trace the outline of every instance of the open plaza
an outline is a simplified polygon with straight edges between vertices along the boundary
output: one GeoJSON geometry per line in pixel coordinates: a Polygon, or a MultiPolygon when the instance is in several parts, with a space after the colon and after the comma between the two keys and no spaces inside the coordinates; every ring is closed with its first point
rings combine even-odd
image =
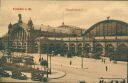
{"type": "MultiPolygon", "coordinates": [[[[116,61],[118,62],[116,63],[112,62],[114,61],[109,62],[111,61],[107,58],[101,57],[103,58],[107,61],[104,62],[106,63],[102,62],[102,59],[96,60],[97,59],[87,58],[83,58],[83,68],[81,68],[81,57],[77,57],[69,58],[58,56],[53,56],[51,57],[52,63],[51,61],[52,65],[51,69],[52,73],[48,75],[49,79],[48,79],[49,81],[47,82],[62,83],[79,83],[81,81],[85,81],[87,83],[99,83],[99,81],[103,78],[109,83],[110,83],[111,80],[116,80],[121,81],[119,80],[125,79],[127,82],[127,62],[116,61]],[[108,68],[107,72],[106,70],[106,65],[108,68]],[[70,61],[72,62],[70,65],[70,61]]],[[[27,72],[21,72],[24,74],[29,78],[26,80],[22,80],[14,79],[10,77],[4,77],[0,78],[0,81],[3,82],[39,82],[37,81],[32,81],[31,78],[31,74],[28,70],[27,72]],[[7,79],[9,80],[6,80],[7,79]]],[[[40,70],[43,70],[44,68],[44,67],[40,65],[39,59],[40,57],[38,55],[40,54],[29,54],[29,55],[34,57],[34,62],[36,63],[35,67],[34,65],[30,67],[40,70]]],[[[41,57],[43,57],[44,60],[47,59],[47,55],[43,54],[41,54],[41,57]]],[[[8,71],[10,74],[11,76],[11,71],[8,71]]],[[[125,83],[127,83],[126,81],[125,83]]]]}

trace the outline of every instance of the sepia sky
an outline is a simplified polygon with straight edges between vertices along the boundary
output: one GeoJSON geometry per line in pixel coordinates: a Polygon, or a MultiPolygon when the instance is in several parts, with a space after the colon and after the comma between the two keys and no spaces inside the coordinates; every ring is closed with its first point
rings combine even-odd
{"type": "Polygon", "coordinates": [[[94,24],[98,22],[106,19],[106,17],[110,16],[110,19],[120,20],[126,22],[128,22],[128,1],[63,1],[55,1],[37,0],[1,0],[0,11],[0,37],[4,35],[8,30],[8,24],[11,22],[13,24],[17,22],[18,18],[18,14],[21,13],[23,22],[27,23],[31,16],[31,18],[33,21],[34,25],[39,25],[43,24],[46,25],[57,26],[61,25],[63,21],[68,25],[72,25],[77,26],[82,28],[87,29],[94,24]],[[16,10],[16,8],[21,8],[23,9],[28,8],[26,9],[31,8],[31,10],[16,10]]]}

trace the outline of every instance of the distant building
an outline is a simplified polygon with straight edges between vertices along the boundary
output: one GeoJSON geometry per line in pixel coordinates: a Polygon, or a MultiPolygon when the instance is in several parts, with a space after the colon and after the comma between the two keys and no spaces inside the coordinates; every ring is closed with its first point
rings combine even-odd
{"type": "MultiPolygon", "coordinates": [[[[13,24],[10,23],[8,26],[8,33],[2,38],[4,42],[4,45],[6,49],[10,49],[12,51],[16,51],[31,52],[37,52],[38,46],[37,48],[37,43],[36,39],[39,37],[53,37],[51,38],[60,37],[58,38],[66,37],[70,37],[68,36],[74,37],[78,35],[79,37],[81,33],[76,33],[75,35],[74,31],[75,31],[73,27],[72,29],[74,30],[69,29],[71,30],[65,29],[63,30],[63,27],[61,30],[60,26],[58,29],[58,27],[54,28],[56,27],[44,26],[45,25],[39,26],[34,26],[33,22],[31,18],[28,21],[28,23],[24,23],[22,20],[22,18],[21,14],[18,14],[19,19],[17,23],[13,24]],[[63,31],[68,30],[71,33],[65,32],[63,31]],[[60,32],[61,31],[63,32],[60,32]]],[[[68,26],[63,25],[64,28],[64,26],[66,27],[68,26]]],[[[76,30],[77,32],[77,29],[76,30]]]]}

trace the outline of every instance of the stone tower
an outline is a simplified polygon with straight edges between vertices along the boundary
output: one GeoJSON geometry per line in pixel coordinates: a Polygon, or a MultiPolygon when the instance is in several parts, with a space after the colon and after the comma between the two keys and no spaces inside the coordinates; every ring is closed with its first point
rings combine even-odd
{"type": "Polygon", "coordinates": [[[12,27],[11,21],[10,24],[8,26],[8,33],[9,33],[12,27]]]}
{"type": "Polygon", "coordinates": [[[18,23],[22,23],[22,16],[23,15],[19,14],[18,15],[19,18],[18,23]]]}
{"type": "Polygon", "coordinates": [[[33,29],[33,23],[31,19],[31,17],[28,22],[28,27],[31,29],[33,29]]]}

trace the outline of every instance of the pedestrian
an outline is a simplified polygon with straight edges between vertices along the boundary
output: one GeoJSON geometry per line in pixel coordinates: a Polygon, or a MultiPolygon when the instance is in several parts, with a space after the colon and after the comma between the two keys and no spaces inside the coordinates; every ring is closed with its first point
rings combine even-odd
{"type": "Polygon", "coordinates": [[[102,61],[103,63],[103,59],[102,57],[102,61]]]}
{"type": "Polygon", "coordinates": [[[70,61],[70,67],[72,65],[72,61],[70,61]]]}
{"type": "Polygon", "coordinates": [[[122,83],[126,83],[124,78],[122,81],[122,83]]]}
{"type": "Polygon", "coordinates": [[[39,63],[41,60],[41,58],[39,58],[39,63]]]}
{"type": "Polygon", "coordinates": [[[42,59],[43,61],[43,56],[42,59]]]}
{"type": "Polygon", "coordinates": [[[108,71],[108,67],[106,65],[106,71],[108,71]]]}
{"type": "Polygon", "coordinates": [[[105,60],[104,58],[104,62],[105,64],[105,60]]]}
{"type": "Polygon", "coordinates": [[[116,79],[115,83],[119,83],[118,79],[117,81],[116,79]]]}
{"type": "Polygon", "coordinates": [[[112,59],[110,57],[110,63],[112,59]]]}
{"type": "Polygon", "coordinates": [[[104,80],[100,80],[99,83],[104,83],[104,80]]]}

